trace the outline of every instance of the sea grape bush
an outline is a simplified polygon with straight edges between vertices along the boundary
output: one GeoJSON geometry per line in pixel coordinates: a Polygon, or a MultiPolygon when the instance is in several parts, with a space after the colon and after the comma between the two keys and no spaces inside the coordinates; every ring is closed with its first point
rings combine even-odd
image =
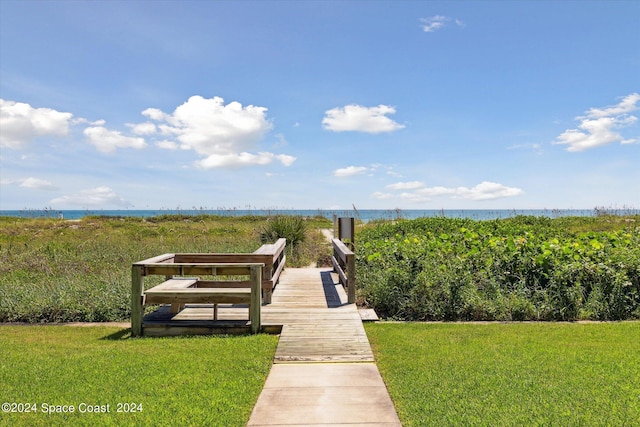
{"type": "Polygon", "coordinates": [[[550,218],[521,216],[510,219],[479,221],[469,219],[429,218],[406,220],[366,227],[357,235],[357,279],[361,297],[383,317],[402,320],[614,320],[640,318],[640,217],[627,218],[621,225],[612,227],[606,218],[550,218]]]}

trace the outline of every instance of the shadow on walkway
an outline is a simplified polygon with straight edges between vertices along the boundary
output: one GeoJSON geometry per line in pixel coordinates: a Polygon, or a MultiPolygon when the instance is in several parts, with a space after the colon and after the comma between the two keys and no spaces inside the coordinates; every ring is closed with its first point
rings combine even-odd
{"type": "Polygon", "coordinates": [[[342,302],[342,301],[336,287],[341,285],[334,283],[332,276],[330,271],[325,271],[320,273],[321,275],[322,283],[326,301],[329,308],[333,308],[340,307],[347,304],[342,302]]]}

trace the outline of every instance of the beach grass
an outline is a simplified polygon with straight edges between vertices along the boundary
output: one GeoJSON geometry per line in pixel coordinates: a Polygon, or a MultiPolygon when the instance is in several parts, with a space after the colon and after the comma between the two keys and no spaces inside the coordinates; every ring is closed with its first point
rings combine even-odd
{"type": "MultiPolygon", "coordinates": [[[[130,315],[131,264],[164,253],[251,253],[262,245],[260,231],[268,221],[269,217],[247,216],[243,217],[189,216],[185,215],[147,218],[127,217],[86,217],[81,220],[35,219],[0,217],[0,322],[27,322],[31,323],[80,321],[97,322],[127,320],[130,315]]],[[[305,241],[288,253],[287,267],[305,266],[320,259],[326,259],[330,249],[318,228],[331,227],[327,219],[310,218],[305,241]]]]}
{"type": "Polygon", "coordinates": [[[156,338],[130,338],[129,330],[115,327],[41,326],[0,326],[0,385],[0,402],[16,404],[0,414],[0,425],[29,426],[71,425],[76,426],[137,426],[141,425],[168,426],[172,425],[245,426],[268,374],[277,343],[277,336],[269,335],[156,338]],[[88,410],[109,411],[92,413],[88,410]]]}
{"type": "Polygon", "coordinates": [[[479,324],[439,323],[388,323],[366,324],[366,330],[380,370],[404,426],[633,426],[640,420],[640,322],[617,322],[613,323],[501,323],[479,324]]]}

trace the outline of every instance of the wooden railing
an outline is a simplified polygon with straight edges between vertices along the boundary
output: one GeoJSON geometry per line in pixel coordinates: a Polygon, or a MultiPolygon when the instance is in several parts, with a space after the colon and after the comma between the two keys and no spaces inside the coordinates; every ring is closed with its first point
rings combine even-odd
{"type": "MultiPolygon", "coordinates": [[[[224,280],[204,281],[198,280],[195,287],[174,292],[181,294],[179,303],[188,302],[215,302],[217,297],[213,289],[238,288],[251,288],[251,322],[254,332],[260,328],[260,312],[261,302],[270,303],[273,290],[277,283],[286,261],[285,248],[287,239],[281,238],[273,244],[264,245],[252,254],[188,253],[165,254],[134,263],[132,269],[131,315],[132,336],[142,335],[142,323],[144,312],[145,296],[144,277],[151,275],[160,275],[169,278],[176,276],[222,276],[245,275],[250,276],[250,281],[228,281],[224,280]]],[[[162,294],[170,292],[162,290],[162,294]]]]}
{"type": "Polygon", "coordinates": [[[355,260],[355,254],[340,240],[335,238],[332,239],[333,251],[332,262],[334,270],[339,275],[339,281],[347,291],[348,303],[355,303],[356,291],[355,260]]]}
{"type": "Polygon", "coordinates": [[[279,279],[279,277],[284,268],[286,260],[285,250],[286,244],[286,238],[280,238],[273,244],[267,244],[263,245],[251,255],[259,255],[265,258],[261,261],[266,265],[263,269],[263,280],[264,302],[268,304],[271,303],[271,298],[273,290],[279,279]]]}

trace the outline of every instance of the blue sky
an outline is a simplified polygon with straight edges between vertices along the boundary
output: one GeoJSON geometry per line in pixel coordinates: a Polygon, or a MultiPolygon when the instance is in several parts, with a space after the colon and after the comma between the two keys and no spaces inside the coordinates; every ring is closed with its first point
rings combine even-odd
{"type": "Polygon", "coordinates": [[[640,1],[460,1],[456,2],[274,1],[0,1],[0,9],[0,209],[83,209],[236,208],[363,209],[503,209],[640,207],[640,1]]]}

